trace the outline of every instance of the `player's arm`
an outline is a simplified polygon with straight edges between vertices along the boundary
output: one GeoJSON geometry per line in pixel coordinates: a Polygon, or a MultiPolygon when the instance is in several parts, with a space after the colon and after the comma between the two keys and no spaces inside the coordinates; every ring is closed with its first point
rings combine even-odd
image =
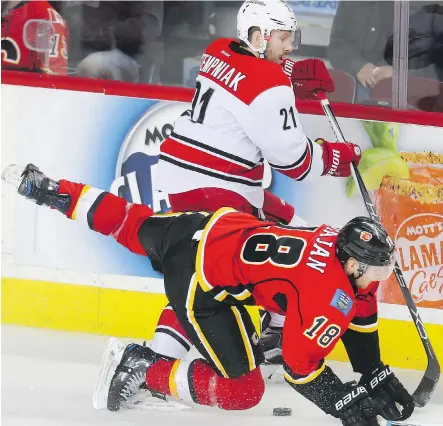
{"type": "Polygon", "coordinates": [[[146,252],[139,240],[138,232],[144,221],[155,214],[148,206],[129,203],[124,199],[107,192],[87,185],[66,180],[55,181],[47,177],[33,165],[28,165],[22,174],[18,192],[27,198],[35,201],[39,205],[46,205],[61,212],[69,218],[87,226],[92,230],[107,236],[111,236],[119,243],[135,253],[146,256],[146,252]]]}
{"type": "Polygon", "coordinates": [[[367,291],[359,291],[357,298],[357,310],[348,328],[341,338],[344,345],[354,371],[364,375],[369,374],[375,367],[381,363],[378,329],[378,314],[376,294],[378,283],[373,283],[367,291]]]}
{"type": "Polygon", "coordinates": [[[248,136],[261,151],[264,157],[274,169],[296,180],[302,180],[308,177],[314,177],[322,175],[341,176],[350,176],[350,161],[360,161],[360,150],[355,144],[332,143],[321,140],[321,145],[310,140],[304,133],[300,118],[295,106],[295,100],[293,92],[288,81],[288,85],[282,85],[270,88],[257,96],[247,109],[247,114],[242,119],[242,124],[248,136]]]}
{"type": "Polygon", "coordinates": [[[378,313],[376,295],[379,282],[375,282],[365,291],[360,291],[357,297],[357,311],[348,328],[341,338],[343,342],[354,371],[362,374],[359,383],[365,386],[371,397],[376,398],[385,405],[380,413],[384,418],[392,420],[406,419],[412,414],[414,407],[413,399],[395,375],[389,366],[384,364],[381,359],[378,331],[378,313]],[[396,404],[400,405],[404,408],[400,411],[396,404]]]}
{"type": "Polygon", "coordinates": [[[376,416],[380,408],[378,404],[370,398],[366,388],[358,385],[354,382],[343,383],[330,367],[324,364],[324,357],[332,351],[340,336],[342,328],[346,326],[335,313],[330,309],[325,309],[325,315],[311,316],[304,316],[296,309],[288,310],[283,333],[283,345],[282,352],[285,363],[284,367],[285,371],[284,376],[288,384],[326,413],[340,419],[343,425],[350,426],[377,426],[376,416]],[[285,339],[285,335],[291,337],[285,339]]]}

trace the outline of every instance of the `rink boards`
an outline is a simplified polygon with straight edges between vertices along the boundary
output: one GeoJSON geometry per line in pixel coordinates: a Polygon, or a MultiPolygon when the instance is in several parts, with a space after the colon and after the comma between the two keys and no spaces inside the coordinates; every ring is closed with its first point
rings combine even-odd
{"type": "MultiPolygon", "coordinates": [[[[161,277],[154,272],[145,258],[131,254],[110,239],[93,233],[66,219],[56,212],[40,208],[16,196],[11,188],[2,186],[2,323],[150,339],[159,314],[166,303],[161,277]]],[[[2,168],[11,163],[24,164],[32,162],[56,179],[63,177],[95,186],[125,196],[129,201],[146,203],[158,212],[168,210],[167,196],[152,190],[160,144],[171,131],[173,120],[189,106],[190,93],[165,89],[163,95],[157,88],[155,94],[141,93],[140,89],[118,93],[109,82],[105,93],[87,93],[88,87],[70,88],[65,82],[64,90],[16,86],[12,84],[2,85],[2,94],[9,107],[2,109],[2,168]],[[181,102],[158,102],[164,98],[181,102]]],[[[320,181],[295,183],[284,177],[267,169],[265,187],[296,206],[298,214],[311,224],[326,223],[341,226],[352,217],[366,214],[361,200],[346,196],[344,179],[324,178],[320,181]]],[[[402,301],[387,303],[380,292],[380,317],[379,326],[384,360],[395,366],[421,369],[425,367],[424,355],[416,330],[402,301]]],[[[420,301],[420,312],[439,359],[443,358],[443,262],[439,251],[435,264],[405,273],[414,297],[420,301]],[[410,272],[425,274],[426,278],[417,286],[411,279],[410,272]]],[[[419,148],[443,154],[443,131],[431,113],[428,124],[418,116],[418,125],[400,124],[397,145],[399,150],[412,151],[419,148]]],[[[334,137],[326,119],[307,104],[300,119],[306,132],[313,139],[321,136],[331,141],[334,137]]],[[[371,142],[359,119],[338,118],[346,136],[364,149],[371,147],[371,142]]],[[[417,247],[436,245],[443,239],[443,233],[427,239],[419,238],[417,247]]],[[[330,358],[346,360],[344,351],[340,343],[330,358]]],[[[389,120],[408,121],[412,116],[397,115],[389,120]]],[[[368,111],[353,107],[352,111],[366,118],[368,111]]],[[[27,83],[38,86],[42,81],[32,82],[33,76],[29,76],[27,83]]],[[[253,308],[252,313],[257,323],[257,313],[253,308]]],[[[435,216],[443,225],[443,217],[435,216]]]]}

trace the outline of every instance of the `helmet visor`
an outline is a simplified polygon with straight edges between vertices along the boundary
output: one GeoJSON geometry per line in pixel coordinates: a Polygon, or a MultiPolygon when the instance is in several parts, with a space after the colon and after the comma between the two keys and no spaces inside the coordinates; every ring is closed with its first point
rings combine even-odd
{"type": "Polygon", "coordinates": [[[301,29],[298,28],[290,32],[292,33],[291,37],[291,42],[293,49],[293,50],[297,50],[300,48],[301,44],[301,29]]]}
{"type": "Polygon", "coordinates": [[[395,265],[395,257],[393,253],[387,265],[379,266],[368,265],[367,269],[363,275],[372,281],[382,281],[388,279],[392,273],[395,265]]]}
{"type": "MultiPolygon", "coordinates": [[[[278,28],[280,29],[275,29],[271,30],[271,33],[275,31],[279,34],[283,42],[285,43],[289,42],[292,48],[292,50],[297,50],[300,48],[301,42],[301,31],[298,27],[294,30],[284,29],[278,28]]],[[[271,39],[271,35],[265,32],[264,34],[264,38],[267,42],[271,39]]]]}

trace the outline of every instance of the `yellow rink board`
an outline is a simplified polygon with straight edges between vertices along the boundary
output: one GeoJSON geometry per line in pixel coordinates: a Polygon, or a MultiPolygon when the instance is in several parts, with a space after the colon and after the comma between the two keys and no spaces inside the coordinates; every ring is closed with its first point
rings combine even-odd
{"type": "MultiPolygon", "coordinates": [[[[2,278],[2,323],[70,331],[74,331],[144,339],[152,339],[157,319],[167,301],[163,294],[147,293],[88,286],[56,283],[12,278],[2,278]]],[[[383,361],[397,367],[425,370],[426,365],[426,357],[414,325],[411,321],[379,319],[379,329],[383,361]]],[[[443,360],[443,325],[426,324],[426,329],[439,359],[443,360]]],[[[344,361],[348,359],[340,341],[329,358],[344,361]]],[[[256,308],[251,308],[250,311],[256,325],[258,324],[258,313],[256,308]]]]}

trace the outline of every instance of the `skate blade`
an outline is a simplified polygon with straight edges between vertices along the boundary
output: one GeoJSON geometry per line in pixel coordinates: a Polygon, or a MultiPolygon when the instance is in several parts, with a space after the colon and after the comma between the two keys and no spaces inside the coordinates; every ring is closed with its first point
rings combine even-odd
{"type": "Polygon", "coordinates": [[[98,410],[107,408],[107,401],[110,384],[115,371],[123,355],[125,346],[118,338],[110,338],[107,343],[105,349],[102,359],[98,378],[93,395],[93,407],[98,410]]]}
{"type": "Polygon", "coordinates": [[[193,408],[180,402],[173,400],[163,400],[159,398],[154,397],[149,391],[145,390],[139,392],[135,395],[128,399],[126,402],[122,404],[122,408],[143,410],[144,411],[180,411],[185,410],[193,408]]]}

